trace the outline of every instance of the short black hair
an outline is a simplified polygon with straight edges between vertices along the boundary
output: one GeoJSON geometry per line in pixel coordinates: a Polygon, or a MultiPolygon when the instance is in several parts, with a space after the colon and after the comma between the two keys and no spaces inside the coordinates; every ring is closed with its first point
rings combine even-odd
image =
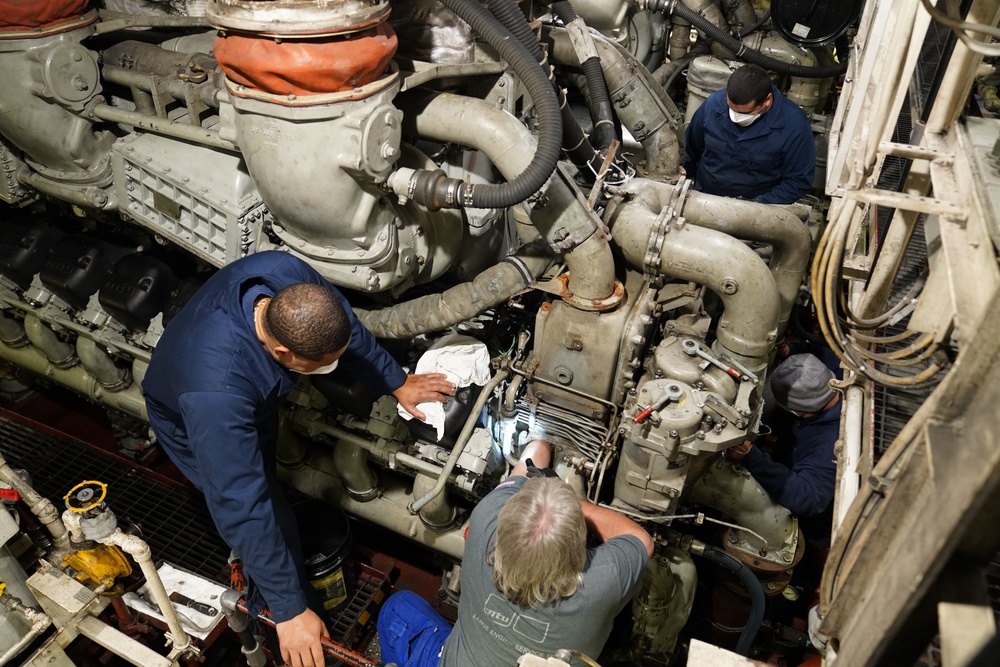
{"type": "Polygon", "coordinates": [[[763,68],[755,64],[747,64],[734,71],[728,81],[726,89],[729,101],[734,105],[741,106],[751,103],[758,105],[762,103],[771,92],[772,83],[768,74],[763,68]]]}
{"type": "Polygon", "coordinates": [[[347,345],[351,336],[351,323],[339,298],[325,286],[311,283],[297,283],[285,287],[278,291],[267,306],[263,323],[265,331],[295,354],[311,361],[319,361],[347,345]]]}

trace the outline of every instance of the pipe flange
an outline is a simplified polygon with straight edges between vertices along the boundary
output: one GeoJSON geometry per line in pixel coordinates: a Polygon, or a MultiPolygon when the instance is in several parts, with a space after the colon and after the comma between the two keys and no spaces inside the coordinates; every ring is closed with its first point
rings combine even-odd
{"type": "Polygon", "coordinates": [[[264,1],[254,0],[208,0],[205,11],[206,18],[212,27],[275,37],[315,37],[335,35],[367,29],[385,21],[390,13],[389,0],[339,0],[334,4],[321,0],[264,1]]]}
{"type": "MultiPolygon", "coordinates": [[[[802,559],[805,549],[805,540],[801,529],[797,529],[796,543],[793,553],[786,548],[774,551],[762,556],[756,553],[751,553],[743,548],[743,542],[737,534],[746,534],[738,529],[726,528],[722,534],[722,541],[725,551],[742,562],[754,571],[765,573],[773,573],[795,567],[802,559]]],[[[756,538],[750,536],[751,542],[757,542],[756,538]]]]}
{"type": "Polygon", "coordinates": [[[609,296],[599,299],[590,299],[581,297],[575,294],[569,287],[571,277],[569,272],[565,272],[548,281],[532,283],[531,287],[540,291],[556,295],[571,306],[580,310],[595,312],[602,312],[612,309],[618,305],[624,297],[625,293],[624,285],[619,280],[615,280],[612,292],[609,296]]]}
{"type": "Polygon", "coordinates": [[[658,280],[661,276],[663,243],[672,226],[683,224],[684,220],[682,215],[688,191],[693,182],[688,179],[683,179],[675,185],[668,202],[663,207],[651,227],[649,241],[644,262],[644,276],[651,281],[658,280]]]}

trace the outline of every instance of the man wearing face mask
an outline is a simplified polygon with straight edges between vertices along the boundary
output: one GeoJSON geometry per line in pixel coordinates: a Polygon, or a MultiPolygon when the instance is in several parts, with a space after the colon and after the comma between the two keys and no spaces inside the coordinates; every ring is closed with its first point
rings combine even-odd
{"type": "Polygon", "coordinates": [[[407,375],[356,318],[345,298],[308,264],[284,252],[271,251],[253,254],[229,265],[214,274],[167,326],[158,343],[142,385],[151,426],[161,446],[186,477],[204,494],[211,514],[222,537],[242,559],[250,582],[246,601],[254,615],[266,604],[276,625],[282,656],[293,667],[324,665],[320,638],[328,633],[319,615],[309,607],[311,589],[306,579],[295,517],[277,481],[275,451],[278,432],[278,408],[301,374],[328,373],[339,363],[381,393],[392,393],[403,407],[420,419],[423,415],[415,406],[422,401],[446,401],[455,389],[443,374],[407,375]]]}
{"type": "Polygon", "coordinates": [[[814,140],[808,119],[800,108],[784,97],[772,84],[765,69],[752,64],[740,67],[730,76],[726,89],[715,92],[696,110],[685,133],[686,148],[685,167],[688,177],[694,179],[696,190],[710,194],[744,199],[767,204],[790,204],[807,194],[812,186],[816,160],[814,140]]]}

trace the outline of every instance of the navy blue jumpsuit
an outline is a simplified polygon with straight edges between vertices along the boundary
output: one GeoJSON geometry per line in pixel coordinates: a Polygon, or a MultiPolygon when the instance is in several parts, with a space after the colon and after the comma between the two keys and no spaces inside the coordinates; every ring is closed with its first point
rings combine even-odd
{"type": "Polygon", "coordinates": [[[339,363],[354,375],[365,378],[376,392],[391,393],[403,384],[407,375],[356,318],[342,295],[308,264],[284,252],[270,251],[257,253],[226,266],[210,278],[164,330],[142,384],[151,426],[164,450],[185,475],[204,494],[216,527],[229,546],[242,558],[254,592],[247,601],[255,614],[265,601],[275,622],[287,621],[306,610],[307,599],[299,539],[294,520],[277,480],[274,452],[278,427],[278,408],[299,376],[276,362],[257,337],[253,320],[253,302],[260,295],[272,295],[289,284],[304,282],[327,285],[342,301],[352,326],[352,337],[339,363]]]}
{"type": "Polygon", "coordinates": [[[737,125],[730,119],[725,89],[715,92],[696,111],[685,133],[685,168],[689,177],[695,181],[695,189],[710,194],[745,199],[767,204],[786,204],[794,202],[811,190],[815,169],[816,157],[814,140],[809,122],[802,110],[772,86],[773,103],[770,109],[758,120],[746,128],[737,125]]]}

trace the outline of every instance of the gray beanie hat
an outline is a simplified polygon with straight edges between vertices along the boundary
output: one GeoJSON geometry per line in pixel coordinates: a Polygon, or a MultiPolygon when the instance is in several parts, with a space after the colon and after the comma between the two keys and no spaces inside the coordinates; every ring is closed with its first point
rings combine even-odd
{"type": "Polygon", "coordinates": [[[770,379],[770,387],[778,405],[786,410],[812,413],[822,410],[835,394],[834,389],[828,383],[835,378],[834,374],[825,364],[812,354],[798,354],[789,357],[776,368],[770,379]]]}

